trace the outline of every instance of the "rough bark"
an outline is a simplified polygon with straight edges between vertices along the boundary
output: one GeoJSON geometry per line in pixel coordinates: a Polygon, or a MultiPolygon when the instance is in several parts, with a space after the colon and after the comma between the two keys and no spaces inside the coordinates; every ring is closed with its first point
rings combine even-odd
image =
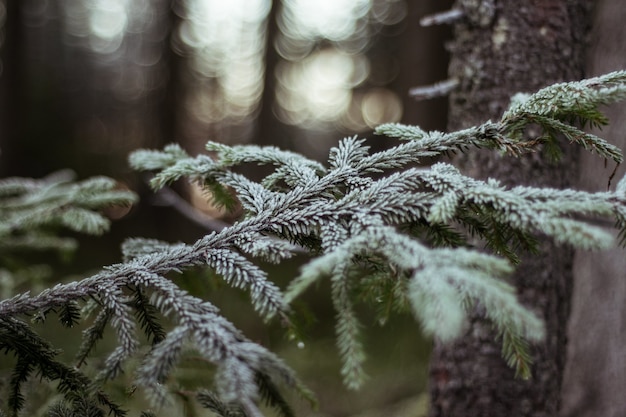
{"type": "MultiPolygon", "coordinates": [[[[626,384],[626,356],[624,348],[626,344],[626,282],[625,278],[626,264],[626,252],[622,247],[599,253],[577,252],[574,261],[574,287],[571,318],[568,328],[568,356],[563,387],[563,417],[626,416],[626,396],[623,391],[626,384]]],[[[620,2],[602,0],[597,3],[588,57],[587,72],[591,76],[626,68],[626,44],[622,41],[626,36],[626,28],[623,23],[626,18],[626,10],[620,2]]],[[[592,191],[606,191],[609,177],[614,168],[614,164],[605,164],[603,160],[592,155],[582,154],[580,162],[580,188],[592,191]]],[[[594,132],[622,149],[626,149],[626,104],[618,103],[605,110],[612,123],[600,132],[594,132]]],[[[624,176],[626,170],[622,165],[616,173],[612,188],[618,180],[624,176]]]]}
{"type": "MultiPolygon", "coordinates": [[[[540,0],[521,2],[511,0],[485,1],[464,0],[458,5],[466,10],[466,19],[455,25],[455,40],[451,48],[450,76],[460,79],[460,88],[450,96],[449,130],[456,130],[499,118],[508,105],[511,95],[519,91],[530,92],[555,82],[582,78],[583,74],[585,38],[590,7],[588,0],[540,0]]],[[[465,336],[456,343],[445,345],[436,343],[431,362],[431,417],[513,416],[555,416],[559,408],[559,397],[564,365],[566,340],[565,329],[570,307],[572,251],[555,247],[549,242],[543,242],[540,249],[541,255],[526,255],[513,278],[522,302],[532,308],[545,319],[547,336],[544,342],[533,347],[533,378],[528,381],[517,379],[501,357],[500,347],[490,326],[476,313],[465,336]]],[[[500,178],[505,184],[531,184],[537,186],[570,187],[578,153],[567,146],[560,164],[547,163],[539,152],[517,160],[485,152],[469,153],[457,162],[471,176],[500,178]]]]}

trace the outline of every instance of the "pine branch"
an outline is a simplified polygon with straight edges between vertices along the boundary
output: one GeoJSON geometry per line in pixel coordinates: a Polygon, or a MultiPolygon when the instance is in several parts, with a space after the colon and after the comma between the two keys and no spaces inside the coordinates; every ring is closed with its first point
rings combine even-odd
{"type": "MultiPolygon", "coordinates": [[[[59,362],[55,358],[59,352],[36,334],[24,323],[16,319],[10,318],[8,319],[0,319],[0,350],[14,353],[18,358],[11,382],[11,393],[9,399],[9,405],[15,417],[23,406],[23,396],[21,392],[21,386],[33,371],[37,371],[38,376],[49,381],[58,381],[57,389],[68,401],[79,400],[83,403],[88,405],[100,415],[101,411],[97,406],[92,394],[102,399],[107,397],[97,390],[93,393],[89,391],[93,384],[86,376],[75,369],[59,362]]],[[[108,400],[104,404],[115,417],[124,417],[124,412],[114,403],[108,400]]]]}
{"type": "MultiPolygon", "coordinates": [[[[357,388],[363,381],[364,349],[360,341],[361,326],[354,308],[356,302],[372,300],[370,293],[387,300],[388,309],[411,309],[427,334],[445,341],[461,336],[470,305],[480,304],[502,338],[504,357],[521,377],[529,376],[530,359],[527,343],[543,338],[542,320],[516,300],[514,288],[504,280],[513,269],[508,260],[517,261],[520,250],[537,248],[537,238],[548,237],[559,243],[586,249],[605,249],[614,243],[612,237],[584,219],[613,217],[624,236],[626,228],[626,180],[619,181],[616,192],[593,193],[525,187],[506,188],[496,180],[480,181],[463,175],[451,165],[439,162],[428,169],[409,168],[422,158],[481,146],[516,156],[554,145],[555,135],[563,135],[575,144],[620,163],[621,151],[601,139],[580,130],[579,124],[601,124],[607,122],[597,106],[626,97],[626,72],[617,72],[593,79],[551,86],[534,94],[517,96],[501,120],[453,133],[427,132],[413,126],[381,125],[376,132],[404,140],[400,145],[372,154],[363,140],[350,136],[330,150],[326,167],[302,156],[271,147],[206,145],[212,155],[191,156],[174,144],[161,151],[137,151],[130,157],[131,165],[137,170],[157,172],[151,183],[156,190],[183,178],[201,185],[219,204],[241,204],[246,214],[241,221],[193,242],[172,244],[149,239],[132,239],[123,244],[124,260],[78,282],[57,285],[36,295],[22,294],[0,302],[0,325],[9,338],[1,346],[16,352],[21,345],[51,379],[62,379],[62,392],[80,392],[81,373],[53,362],[51,349],[36,338],[13,321],[16,315],[57,310],[68,325],[76,320],[74,304],[94,299],[98,315],[86,333],[77,360],[82,365],[109,323],[117,335],[117,347],[108,356],[97,382],[115,377],[132,357],[141,357],[135,379],[157,406],[168,399],[168,379],[185,351],[191,348],[216,367],[215,384],[218,397],[199,395],[199,402],[228,416],[233,402],[244,416],[261,416],[258,399],[268,393],[281,413],[289,412],[274,389],[279,383],[306,394],[293,372],[267,349],[246,339],[211,303],[191,295],[176,285],[174,272],[206,266],[223,276],[225,283],[248,292],[256,311],[266,320],[278,315],[289,323],[289,303],[321,279],[330,278],[331,297],[337,313],[337,343],[343,363],[342,373],[349,388],[357,388]],[[280,262],[298,251],[306,251],[312,257],[283,294],[252,258],[280,262]],[[232,171],[238,164],[267,164],[272,170],[258,183],[232,171]],[[141,351],[137,331],[143,329],[153,345],[149,351],[141,351]],[[531,122],[543,128],[539,136],[527,139],[523,134],[531,122]],[[172,321],[172,328],[166,332],[159,322],[162,317],[172,321]]],[[[0,235],[15,236],[48,224],[61,224],[97,234],[107,226],[95,209],[107,202],[131,202],[132,196],[115,190],[112,181],[99,178],[70,186],[65,179],[54,178],[43,182],[13,179],[0,183],[0,235]]],[[[21,361],[14,374],[14,405],[20,406],[19,387],[30,371],[21,361]]]]}
{"type": "Polygon", "coordinates": [[[83,331],[83,336],[82,341],[75,358],[76,364],[76,368],[80,368],[85,362],[87,358],[95,347],[96,343],[103,338],[104,334],[105,328],[111,318],[111,314],[107,310],[103,309],[99,313],[90,327],[83,331]]]}
{"type": "Polygon", "coordinates": [[[167,333],[163,327],[159,322],[157,315],[158,311],[149,301],[145,296],[142,291],[137,289],[134,292],[133,308],[135,309],[135,314],[144,332],[153,345],[155,345],[162,341],[166,337],[167,333]]]}
{"type": "Polygon", "coordinates": [[[197,393],[196,397],[198,401],[203,407],[208,409],[220,417],[245,417],[244,411],[240,408],[231,406],[222,402],[220,398],[214,393],[206,390],[202,390],[197,393]]]}
{"type": "Polygon", "coordinates": [[[11,178],[0,181],[0,195],[5,194],[0,200],[0,236],[29,232],[43,226],[59,224],[76,231],[99,235],[108,229],[110,221],[101,214],[95,211],[114,205],[130,205],[136,200],[135,194],[128,191],[115,190],[117,185],[113,180],[103,177],[98,177],[76,183],[70,182],[72,174],[62,173],[39,181],[17,178],[11,178]]]}

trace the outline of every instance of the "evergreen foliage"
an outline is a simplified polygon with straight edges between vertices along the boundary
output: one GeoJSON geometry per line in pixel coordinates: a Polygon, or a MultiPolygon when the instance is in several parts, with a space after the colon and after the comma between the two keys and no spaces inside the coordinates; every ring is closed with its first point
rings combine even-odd
{"type": "MultiPolygon", "coordinates": [[[[244,207],[244,217],[234,225],[189,244],[134,238],[123,244],[124,261],[83,280],[54,286],[36,295],[25,293],[0,301],[0,345],[18,358],[10,381],[10,398],[2,406],[9,415],[18,415],[24,403],[23,383],[33,375],[59,381],[58,390],[65,397],[47,412],[51,416],[126,414],[104,394],[104,383],[129,368],[131,360],[140,361],[134,372],[136,384],[158,408],[177,390],[169,375],[183,357],[192,352],[215,366],[214,387],[195,393],[197,403],[221,416],[260,416],[260,398],[280,416],[294,415],[280,389],[290,387],[306,398],[313,399],[288,366],[266,348],[249,340],[210,303],[179,288],[174,275],[190,268],[207,267],[219,274],[228,285],[247,291],[255,311],[267,321],[278,316],[287,326],[292,326],[290,303],[317,282],[328,277],[336,316],[337,347],[343,363],[341,371],[348,388],[358,388],[364,380],[363,364],[365,355],[361,339],[363,328],[354,306],[360,303],[378,312],[381,322],[388,320],[392,311],[412,311],[427,334],[447,342],[463,334],[467,313],[479,306],[500,334],[505,359],[523,379],[531,376],[529,345],[545,336],[541,317],[517,301],[514,288],[506,280],[523,250],[537,250],[539,239],[547,238],[582,249],[605,249],[614,244],[612,236],[586,220],[597,217],[614,218],[623,236],[626,225],[626,180],[621,180],[614,191],[593,193],[521,186],[506,188],[496,179],[480,180],[467,177],[449,163],[439,162],[428,168],[416,166],[421,159],[475,147],[490,148],[516,157],[543,149],[556,158],[560,136],[619,164],[623,159],[619,149],[580,128],[586,125],[601,125],[608,122],[597,106],[625,98],[626,72],[616,72],[595,78],[549,86],[532,95],[518,95],[500,120],[452,133],[426,132],[416,127],[393,124],[381,125],[375,133],[401,139],[400,145],[372,154],[364,140],[349,136],[330,150],[327,165],[273,147],[206,145],[210,155],[189,156],[179,145],[169,145],[161,151],[143,150],[131,154],[130,163],[136,170],[156,172],[151,184],[155,190],[184,178],[201,185],[219,205],[244,207]],[[53,310],[68,327],[94,312],[73,366],[55,361],[56,351],[18,317],[28,315],[44,319],[53,310]],[[278,263],[304,251],[312,258],[283,292],[253,260],[278,263]],[[97,375],[90,379],[83,366],[108,327],[114,331],[118,345],[107,357],[97,375]],[[243,164],[264,164],[273,168],[260,182],[254,182],[234,169],[243,164]],[[541,127],[541,135],[529,138],[527,128],[532,124],[541,127]],[[140,334],[144,333],[149,346],[143,349],[140,334]]],[[[38,239],[51,224],[91,233],[103,232],[108,222],[96,211],[106,204],[130,204],[131,194],[114,190],[114,182],[100,178],[74,184],[54,177],[39,181],[10,179],[0,183],[0,234],[3,247],[35,247],[58,238],[38,239]]],[[[141,415],[157,415],[148,409],[141,415]]]]}
{"type": "MultiPolygon", "coordinates": [[[[111,221],[101,212],[105,208],[116,205],[130,205],[137,199],[134,193],[118,189],[116,182],[108,178],[99,177],[79,182],[73,182],[74,175],[69,171],[60,171],[41,180],[21,178],[8,178],[0,181],[0,256],[2,260],[3,292],[9,294],[29,281],[38,281],[51,274],[48,267],[33,268],[25,258],[28,251],[52,250],[67,254],[76,248],[75,238],[58,236],[58,228],[62,227],[78,232],[98,235],[108,230],[111,221]],[[33,271],[43,271],[45,276],[33,275],[33,271]]],[[[15,355],[16,360],[9,384],[9,390],[6,404],[8,415],[17,415],[25,401],[22,389],[27,380],[35,376],[57,382],[57,390],[67,401],[53,405],[49,412],[51,416],[60,415],[100,416],[104,405],[113,416],[124,416],[123,411],[100,389],[93,389],[90,379],[76,369],[57,360],[58,351],[33,331],[30,326],[15,315],[3,315],[0,319],[0,350],[15,355]]],[[[70,297],[64,300],[60,298],[31,313],[34,322],[44,322],[49,312],[55,312],[61,324],[66,327],[72,327],[79,322],[81,315],[77,300],[70,297]]],[[[18,297],[29,297],[27,292],[18,297]]]]}
{"type": "Polygon", "coordinates": [[[69,171],[60,171],[40,180],[24,178],[7,178],[0,181],[0,270],[2,298],[6,298],[28,284],[27,288],[35,288],[34,283],[45,284],[45,280],[53,274],[48,265],[35,265],[24,259],[23,253],[35,251],[54,251],[65,257],[76,249],[76,242],[73,238],[60,236],[58,232],[60,228],[93,235],[99,235],[107,231],[111,222],[101,211],[111,206],[132,204],[137,199],[133,193],[119,188],[115,181],[109,178],[97,177],[74,183],[74,174],[69,171]]]}

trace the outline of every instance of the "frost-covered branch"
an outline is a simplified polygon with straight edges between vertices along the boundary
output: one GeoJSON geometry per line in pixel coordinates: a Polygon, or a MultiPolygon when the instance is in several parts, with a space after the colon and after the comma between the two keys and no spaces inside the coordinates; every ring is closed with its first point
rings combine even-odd
{"type": "MultiPolygon", "coordinates": [[[[375,309],[367,294],[378,293],[399,311],[410,310],[420,320],[424,332],[445,341],[461,336],[469,310],[478,303],[501,337],[504,357],[522,377],[530,377],[528,342],[539,340],[544,332],[540,318],[517,301],[514,288],[506,281],[522,249],[536,250],[538,239],[548,237],[559,243],[586,249],[602,249],[613,245],[613,238],[584,219],[598,217],[614,219],[622,230],[626,225],[626,181],[620,181],[615,192],[590,193],[581,191],[502,186],[496,178],[484,181],[466,177],[450,164],[438,163],[429,168],[414,168],[419,159],[481,146],[516,156],[555,145],[558,135],[616,162],[622,162],[621,152],[609,143],[580,129],[581,125],[607,122],[597,106],[623,98],[626,93],[626,72],[617,72],[593,79],[550,86],[533,95],[517,96],[501,120],[453,133],[426,132],[414,126],[382,125],[376,132],[404,140],[397,146],[373,154],[362,139],[350,136],[331,149],[326,165],[273,147],[206,145],[211,155],[190,156],[179,145],[169,145],[161,151],[143,150],[131,154],[131,164],[136,170],[156,172],[150,184],[156,190],[183,178],[201,185],[221,206],[243,206],[244,217],[233,225],[188,244],[172,244],[149,239],[129,239],[123,246],[124,262],[104,268],[100,273],[78,282],[58,285],[37,295],[23,294],[0,302],[0,321],[42,310],[60,309],[72,302],[95,301],[87,304],[99,311],[81,346],[78,364],[85,361],[107,324],[115,330],[118,346],[108,357],[95,383],[115,377],[131,358],[141,357],[135,378],[156,404],[167,398],[167,378],[186,351],[192,349],[215,365],[217,397],[202,390],[197,399],[211,409],[233,410],[232,401],[248,415],[260,415],[256,401],[277,381],[306,394],[291,370],[268,350],[248,340],[209,303],[178,288],[174,274],[190,268],[207,267],[223,277],[226,284],[248,291],[253,308],[266,320],[279,315],[285,323],[290,323],[289,303],[320,279],[330,278],[332,299],[337,315],[336,332],[344,379],[349,388],[358,388],[363,380],[364,351],[360,336],[363,329],[354,306],[362,302],[375,309]],[[283,293],[253,260],[258,259],[278,263],[292,256],[297,248],[312,257],[283,293]],[[243,164],[271,165],[272,171],[257,183],[232,169],[243,164]],[[142,351],[137,333],[142,330],[153,345],[148,352],[142,351]],[[542,127],[541,135],[528,138],[526,130],[531,123],[542,127]],[[174,325],[166,331],[158,322],[166,316],[174,325]]],[[[275,396],[279,408],[286,404],[275,396]]]]}

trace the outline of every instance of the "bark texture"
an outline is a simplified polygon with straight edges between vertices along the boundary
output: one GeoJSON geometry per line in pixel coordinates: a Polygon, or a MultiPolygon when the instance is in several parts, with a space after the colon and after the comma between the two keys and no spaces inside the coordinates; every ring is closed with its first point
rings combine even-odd
{"type": "MultiPolygon", "coordinates": [[[[591,2],[584,0],[537,0],[521,2],[513,0],[482,1],[466,0],[457,4],[466,11],[466,19],[455,26],[455,42],[451,46],[450,76],[460,79],[460,88],[451,95],[448,129],[452,131],[498,118],[508,106],[510,97],[518,91],[531,92],[554,82],[577,79],[583,77],[585,44],[591,2]]],[[[513,278],[522,302],[532,308],[545,319],[547,337],[543,343],[533,347],[533,379],[528,381],[517,379],[501,357],[501,348],[490,325],[482,321],[478,313],[473,317],[466,335],[456,343],[445,345],[436,343],[431,362],[430,380],[431,386],[431,417],[518,416],[546,417],[556,415],[560,405],[560,390],[565,360],[566,322],[569,314],[572,284],[572,251],[545,242],[540,249],[542,254],[525,256],[513,278]]],[[[560,164],[545,162],[540,152],[520,159],[504,158],[489,152],[471,152],[458,158],[459,165],[469,175],[482,178],[491,177],[500,179],[506,184],[525,184],[560,188],[571,186],[577,160],[577,150],[566,146],[560,164]]]]}
{"type": "MultiPolygon", "coordinates": [[[[626,251],[622,247],[609,251],[597,253],[585,252],[576,252],[574,264],[574,288],[571,319],[568,328],[568,358],[563,386],[563,405],[561,416],[566,417],[611,417],[626,416],[626,396],[623,391],[626,384],[626,289],[626,251]]],[[[625,24],[626,10],[621,2],[604,0],[597,2],[587,64],[588,75],[593,76],[620,69],[626,68],[626,28],[625,24]]],[[[591,191],[605,191],[614,166],[592,155],[582,154],[580,164],[580,188],[591,191]]],[[[594,132],[622,149],[626,149],[626,103],[617,103],[605,111],[612,122],[600,132],[594,132]]],[[[616,173],[612,188],[624,175],[626,170],[622,164],[616,173]]]]}

